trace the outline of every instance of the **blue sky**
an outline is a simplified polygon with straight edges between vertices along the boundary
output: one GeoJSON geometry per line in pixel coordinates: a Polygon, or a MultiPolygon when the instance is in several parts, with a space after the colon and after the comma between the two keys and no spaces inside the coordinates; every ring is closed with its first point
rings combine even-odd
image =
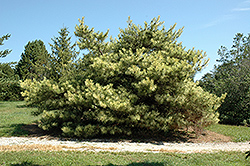
{"type": "Polygon", "coordinates": [[[0,47],[1,50],[8,48],[13,50],[11,54],[7,57],[0,60],[2,62],[18,61],[22,52],[24,51],[24,47],[29,41],[33,41],[37,39],[43,40],[49,52],[50,50],[48,43],[52,43],[51,38],[58,35],[58,31],[64,27],[68,27],[73,40],[72,42],[77,41],[73,33],[79,18],[85,17],[85,24],[100,31],[105,31],[110,28],[110,35],[116,37],[119,32],[119,28],[123,29],[127,27],[127,21],[129,15],[134,23],[143,25],[144,21],[149,21],[154,17],[161,16],[161,21],[165,21],[165,26],[169,27],[177,22],[177,29],[184,27],[183,35],[177,41],[182,41],[188,50],[193,48],[205,51],[210,59],[210,63],[202,72],[197,74],[196,79],[198,79],[204,74],[211,70],[218,59],[217,51],[222,44],[227,47],[231,47],[234,35],[239,32],[247,35],[250,31],[250,0],[158,0],[0,0],[0,36],[10,33],[12,37],[0,47]]]}

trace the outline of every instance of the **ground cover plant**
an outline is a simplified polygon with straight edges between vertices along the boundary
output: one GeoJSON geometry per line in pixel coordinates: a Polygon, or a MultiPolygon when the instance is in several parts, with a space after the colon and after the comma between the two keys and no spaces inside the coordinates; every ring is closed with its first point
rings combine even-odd
{"type": "Polygon", "coordinates": [[[202,154],[197,153],[191,154],[165,153],[137,153],[125,152],[121,153],[99,152],[98,153],[92,152],[86,152],[54,151],[50,152],[38,151],[21,151],[17,152],[0,152],[0,162],[3,166],[14,165],[130,165],[156,165],[160,166],[167,165],[177,165],[182,166],[190,165],[194,166],[209,165],[221,165],[219,166],[228,165],[245,165],[249,164],[249,160],[245,160],[245,154],[241,152],[223,152],[207,154],[206,153],[202,154]]]}
{"type": "Polygon", "coordinates": [[[192,127],[196,129],[215,123],[219,121],[216,111],[225,97],[225,95],[218,97],[205,91],[194,82],[193,77],[196,73],[204,68],[208,62],[206,55],[203,51],[192,49],[187,49],[177,40],[182,33],[182,29],[175,30],[176,24],[166,30],[159,17],[154,19],[149,23],[145,22],[143,26],[135,25],[129,17],[127,29],[120,29],[120,33],[117,38],[111,38],[108,41],[108,32],[95,32],[93,28],[89,28],[84,22],[84,18],[80,20],[76,28],[75,34],[78,39],[77,45],[80,49],[85,51],[83,58],[78,59],[74,59],[76,54],[67,33],[60,31],[59,36],[53,40],[52,48],[53,52],[51,66],[47,67],[56,70],[42,79],[26,79],[20,84],[25,90],[23,94],[28,104],[36,105],[39,109],[34,113],[41,116],[39,127],[45,130],[60,130],[65,136],[85,138],[107,135],[142,135],[146,133],[151,136],[157,135],[182,128],[192,127]],[[64,61],[62,55],[67,55],[68,60],[64,61]]]}

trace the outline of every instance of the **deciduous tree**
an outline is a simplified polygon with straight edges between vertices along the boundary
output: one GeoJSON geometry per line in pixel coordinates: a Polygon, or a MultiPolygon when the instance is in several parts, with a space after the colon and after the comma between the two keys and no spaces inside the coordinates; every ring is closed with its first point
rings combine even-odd
{"type": "Polygon", "coordinates": [[[220,95],[227,92],[227,97],[225,98],[225,102],[219,107],[218,112],[220,113],[220,117],[221,123],[236,125],[245,124],[250,124],[250,62],[250,34],[247,36],[245,36],[241,33],[237,33],[234,39],[233,44],[230,50],[223,46],[218,50],[218,54],[221,58],[217,61],[221,63],[217,65],[212,72],[205,75],[200,81],[200,85],[208,91],[215,93],[216,95],[220,95]]]}

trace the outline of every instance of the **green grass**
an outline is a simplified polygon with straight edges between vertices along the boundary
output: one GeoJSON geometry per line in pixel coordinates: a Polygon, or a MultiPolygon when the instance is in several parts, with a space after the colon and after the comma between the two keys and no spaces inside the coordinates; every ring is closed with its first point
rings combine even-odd
{"type": "Polygon", "coordinates": [[[0,136],[26,136],[28,133],[22,130],[21,129],[22,126],[26,124],[30,124],[35,121],[38,120],[39,117],[35,117],[31,115],[31,112],[36,108],[31,108],[25,107],[25,102],[21,101],[15,102],[1,102],[0,100],[0,136]]]}
{"type": "Polygon", "coordinates": [[[150,165],[157,165],[161,166],[165,165],[176,166],[174,165],[183,166],[210,166],[221,165],[219,166],[228,165],[245,165],[250,164],[250,160],[245,160],[245,154],[241,152],[225,152],[206,154],[190,154],[168,153],[133,153],[125,152],[119,153],[101,152],[97,153],[91,152],[81,152],[59,151],[55,152],[33,151],[21,151],[17,152],[0,152],[0,165],[13,165],[17,166],[26,165],[86,165],[133,165],[137,166],[150,165]]]}
{"type": "Polygon", "coordinates": [[[207,130],[214,131],[214,132],[222,134],[226,136],[230,136],[233,140],[233,141],[237,142],[241,142],[250,141],[250,127],[240,126],[233,126],[229,125],[215,124],[217,125],[213,125],[206,128],[207,130]]]}

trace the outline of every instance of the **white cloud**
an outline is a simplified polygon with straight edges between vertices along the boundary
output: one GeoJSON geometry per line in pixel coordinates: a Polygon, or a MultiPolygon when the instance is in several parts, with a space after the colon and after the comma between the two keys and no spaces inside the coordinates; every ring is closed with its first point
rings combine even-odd
{"type": "Polygon", "coordinates": [[[202,28],[206,28],[214,26],[223,22],[229,20],[235,19],[235,16],[231,14],[227,14],[229,15],[223,15],[210,22],[209,22],[203,26],[202,27],[202,28]]]}
{"type": "Polygon", "coordinates": [[[250,9],[250,0],[246,0],[238,4],[239,5],[235,8],[231,10],[233,11],[249,11],[250,9]]]}
{"type": "Polygon", "coordinates": [[[250,9],[250,7],[246,8],[234,8],[233,11],[249,11],[250,9]]]}
{"type": "Polygon", "coordinates": [[[250,0],[246,0],[242,2],[235,6],[237,7],[234,8],[230,10],[232,11],[228,14],[223,15],[219,16],[213,20],[209,22],[202,26],[202,28],[207,28],[218,25],[219,24],[226,21],[235,19],[240,16],[236,13],[239,12],[243,12],[250,11],[250,0]]]}

